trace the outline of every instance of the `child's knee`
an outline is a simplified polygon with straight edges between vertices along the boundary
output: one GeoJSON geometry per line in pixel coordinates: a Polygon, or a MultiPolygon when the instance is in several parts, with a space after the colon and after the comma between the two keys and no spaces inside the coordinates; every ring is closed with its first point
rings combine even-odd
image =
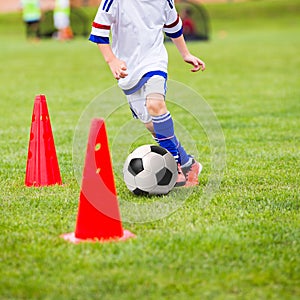
{"type": "Polygon", "coordinates": [[[165,100],[163,95],[161,94],[149,94],[146,99],[146,103],[147,109],[150,115],[153,116],[158,116],[166,113],[167,111],[165,100]]]}

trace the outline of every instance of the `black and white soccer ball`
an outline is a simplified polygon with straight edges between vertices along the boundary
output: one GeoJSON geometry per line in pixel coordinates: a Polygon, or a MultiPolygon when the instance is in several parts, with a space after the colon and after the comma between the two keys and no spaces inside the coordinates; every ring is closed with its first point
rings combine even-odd
{"type": "Polygon", "coordinates": [[[137,195],[158,195],[167,194],[174,186],[176,182],[178,174],[177,168],[177,164],[172,154],[164,148],[156,145],[144,145],[135,149],[127,158],[124,164],[123,171],[124,182],[130,191],[137,195]]]}

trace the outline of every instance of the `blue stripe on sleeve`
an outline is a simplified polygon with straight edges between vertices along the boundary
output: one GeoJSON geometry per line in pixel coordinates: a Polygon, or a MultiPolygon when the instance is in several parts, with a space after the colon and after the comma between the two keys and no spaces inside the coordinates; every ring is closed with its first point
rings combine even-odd
{"type": "Polygon", "coordinates": [[[106,9],[106,12],[108,12],[114,0],[111,0],[106,9]]]}
{"type": "Polygon", "coordinates": [[[183,28],[180,29],[180,30],[174,33],[169,33],[165,32],[167,36],[171,38],[175,38],[180,37],[183,33],[183,28]]]}
{"type": "Polygon", "coordinates": [[[169,5],[172,10],[173,8],[173,4],[171,0],[167,0],[169,5]]]}
{"type": "Polygon", "coordinates": [[[105,10],[105,8],[109,0],[105,0],[102,10],[105,10]]]}
{"type": "Polygon", "coordinates": [[[103,11],[108,12],[114,0],[105,0],[104,4],[102,8],[103,11]]]}
{"type": "Polygon", "coordinates": [[[93,35],[91,34],[89,38],[89,41],[99,44],[109,44],[109,37],[104,37],[93,35]]]}

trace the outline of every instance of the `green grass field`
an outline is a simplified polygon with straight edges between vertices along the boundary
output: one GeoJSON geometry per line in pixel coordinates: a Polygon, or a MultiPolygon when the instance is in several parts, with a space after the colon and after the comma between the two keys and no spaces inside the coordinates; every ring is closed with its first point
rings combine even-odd
{"type": "MultiPolygon", "coordinates": [[[[1,209],[0,299],[281,299],[300,299],[300,229],[299,208],[300,110],[299,69],[300,29],[299,24],[300,0],[276,0],[270,1],[251,1],[244,3],[212,4],[206,6],[211,18],[212,35],[210,42],[189,44],[191,52],[201,57],[207,63],[207,70],[200,74],[191,74],[172,44],[166,44],[170,57],[169,76],[171,80],[184,84],[203,97],[214,112],[226,141],[226,168],[222,170],[220,187],[209,201],[203,205],[202,198],[212,174],[214,158],[205,130],[196,130],[175,103],[169,103],[174,117],[194,138],[199,158],[204,165],[200,186],[191,192],[181,207],[166,217],[156,221],[141,223],[124,222],[123,227],[137,234],[137,238],[120,243],[70,244],[59,237],[62,233],[74,231],[76,219],[80,187],[74,174],[72,155],[75,129],[82,114],[90,102],[116,84],[96,47],[81,37],[67,44],[45,39],[38,44],[25,41],[23,25],[18,14],[0,15],[1,118],[0,123],[1,166],[0,175],[1,209]],[[41,188],[26,188],[24,184],[30,125],[34,96],[41,93],[46,95],[61,173],[64,185],[41,188]]],[[[130,121],[130,114],[125,106],[116,112],[117,118],[110,118],[107,125],[110,142],[113,148],[112,136],[118,131],[119,121],[130,121]]],[[[124,189],[120,176],[116,174],[117,189],[122,196],[120,203],[122,215],[127,215],[122,202],[156,201],[149,199],[137,199],[124,189]]],[[[182,97],[178,105],[185,108],[190,102],[189,92],[169,91],[173,96],[178,92],[182,97]]],[[[124,154],[113,156],[114,165],[122,165],[124,154]]],[[[103,112],[113,109],[115,99],[109,98],[103,112]]],[[[133,142],[138,142],[133,134],[129,135],[133,142]]],[[[143,136],[150,144],[152,139],[143,136]]],[[[90,12],[92,18],[95,10],[90,12]]]]}

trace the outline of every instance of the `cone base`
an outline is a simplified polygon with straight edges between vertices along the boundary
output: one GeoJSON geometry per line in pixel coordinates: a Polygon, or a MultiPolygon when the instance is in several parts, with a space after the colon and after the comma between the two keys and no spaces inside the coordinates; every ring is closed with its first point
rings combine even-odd
{"type": "Polygon", "coordinates": [[[59,186],[63,185],[62,181],[57,181],[59,182],[49,183],[50,182],[44,183],[40,183],[32,182],[34,183],[30,182],[25,182],[25,186],[28,187],[37,187],[35,188],[44,187],[50,186],[61,185],[59,186]]]}
{"type": "Polygon", "coordinates": [[[116,237],[108,239],[91,239],[93,238],[88,239],[84,239],[76,238],[75,236],[75,232],[63,234],[59,237],[61,237],[65,240],[71,243],[76,244],[84,242],[97,243],[97,242],[102,243],[112,242],[123,241],[127,240],[127,239],[136,237],[134,234],[127,230],[124,230],[123,232],[123,236],[121,237],[116,237]]]}

